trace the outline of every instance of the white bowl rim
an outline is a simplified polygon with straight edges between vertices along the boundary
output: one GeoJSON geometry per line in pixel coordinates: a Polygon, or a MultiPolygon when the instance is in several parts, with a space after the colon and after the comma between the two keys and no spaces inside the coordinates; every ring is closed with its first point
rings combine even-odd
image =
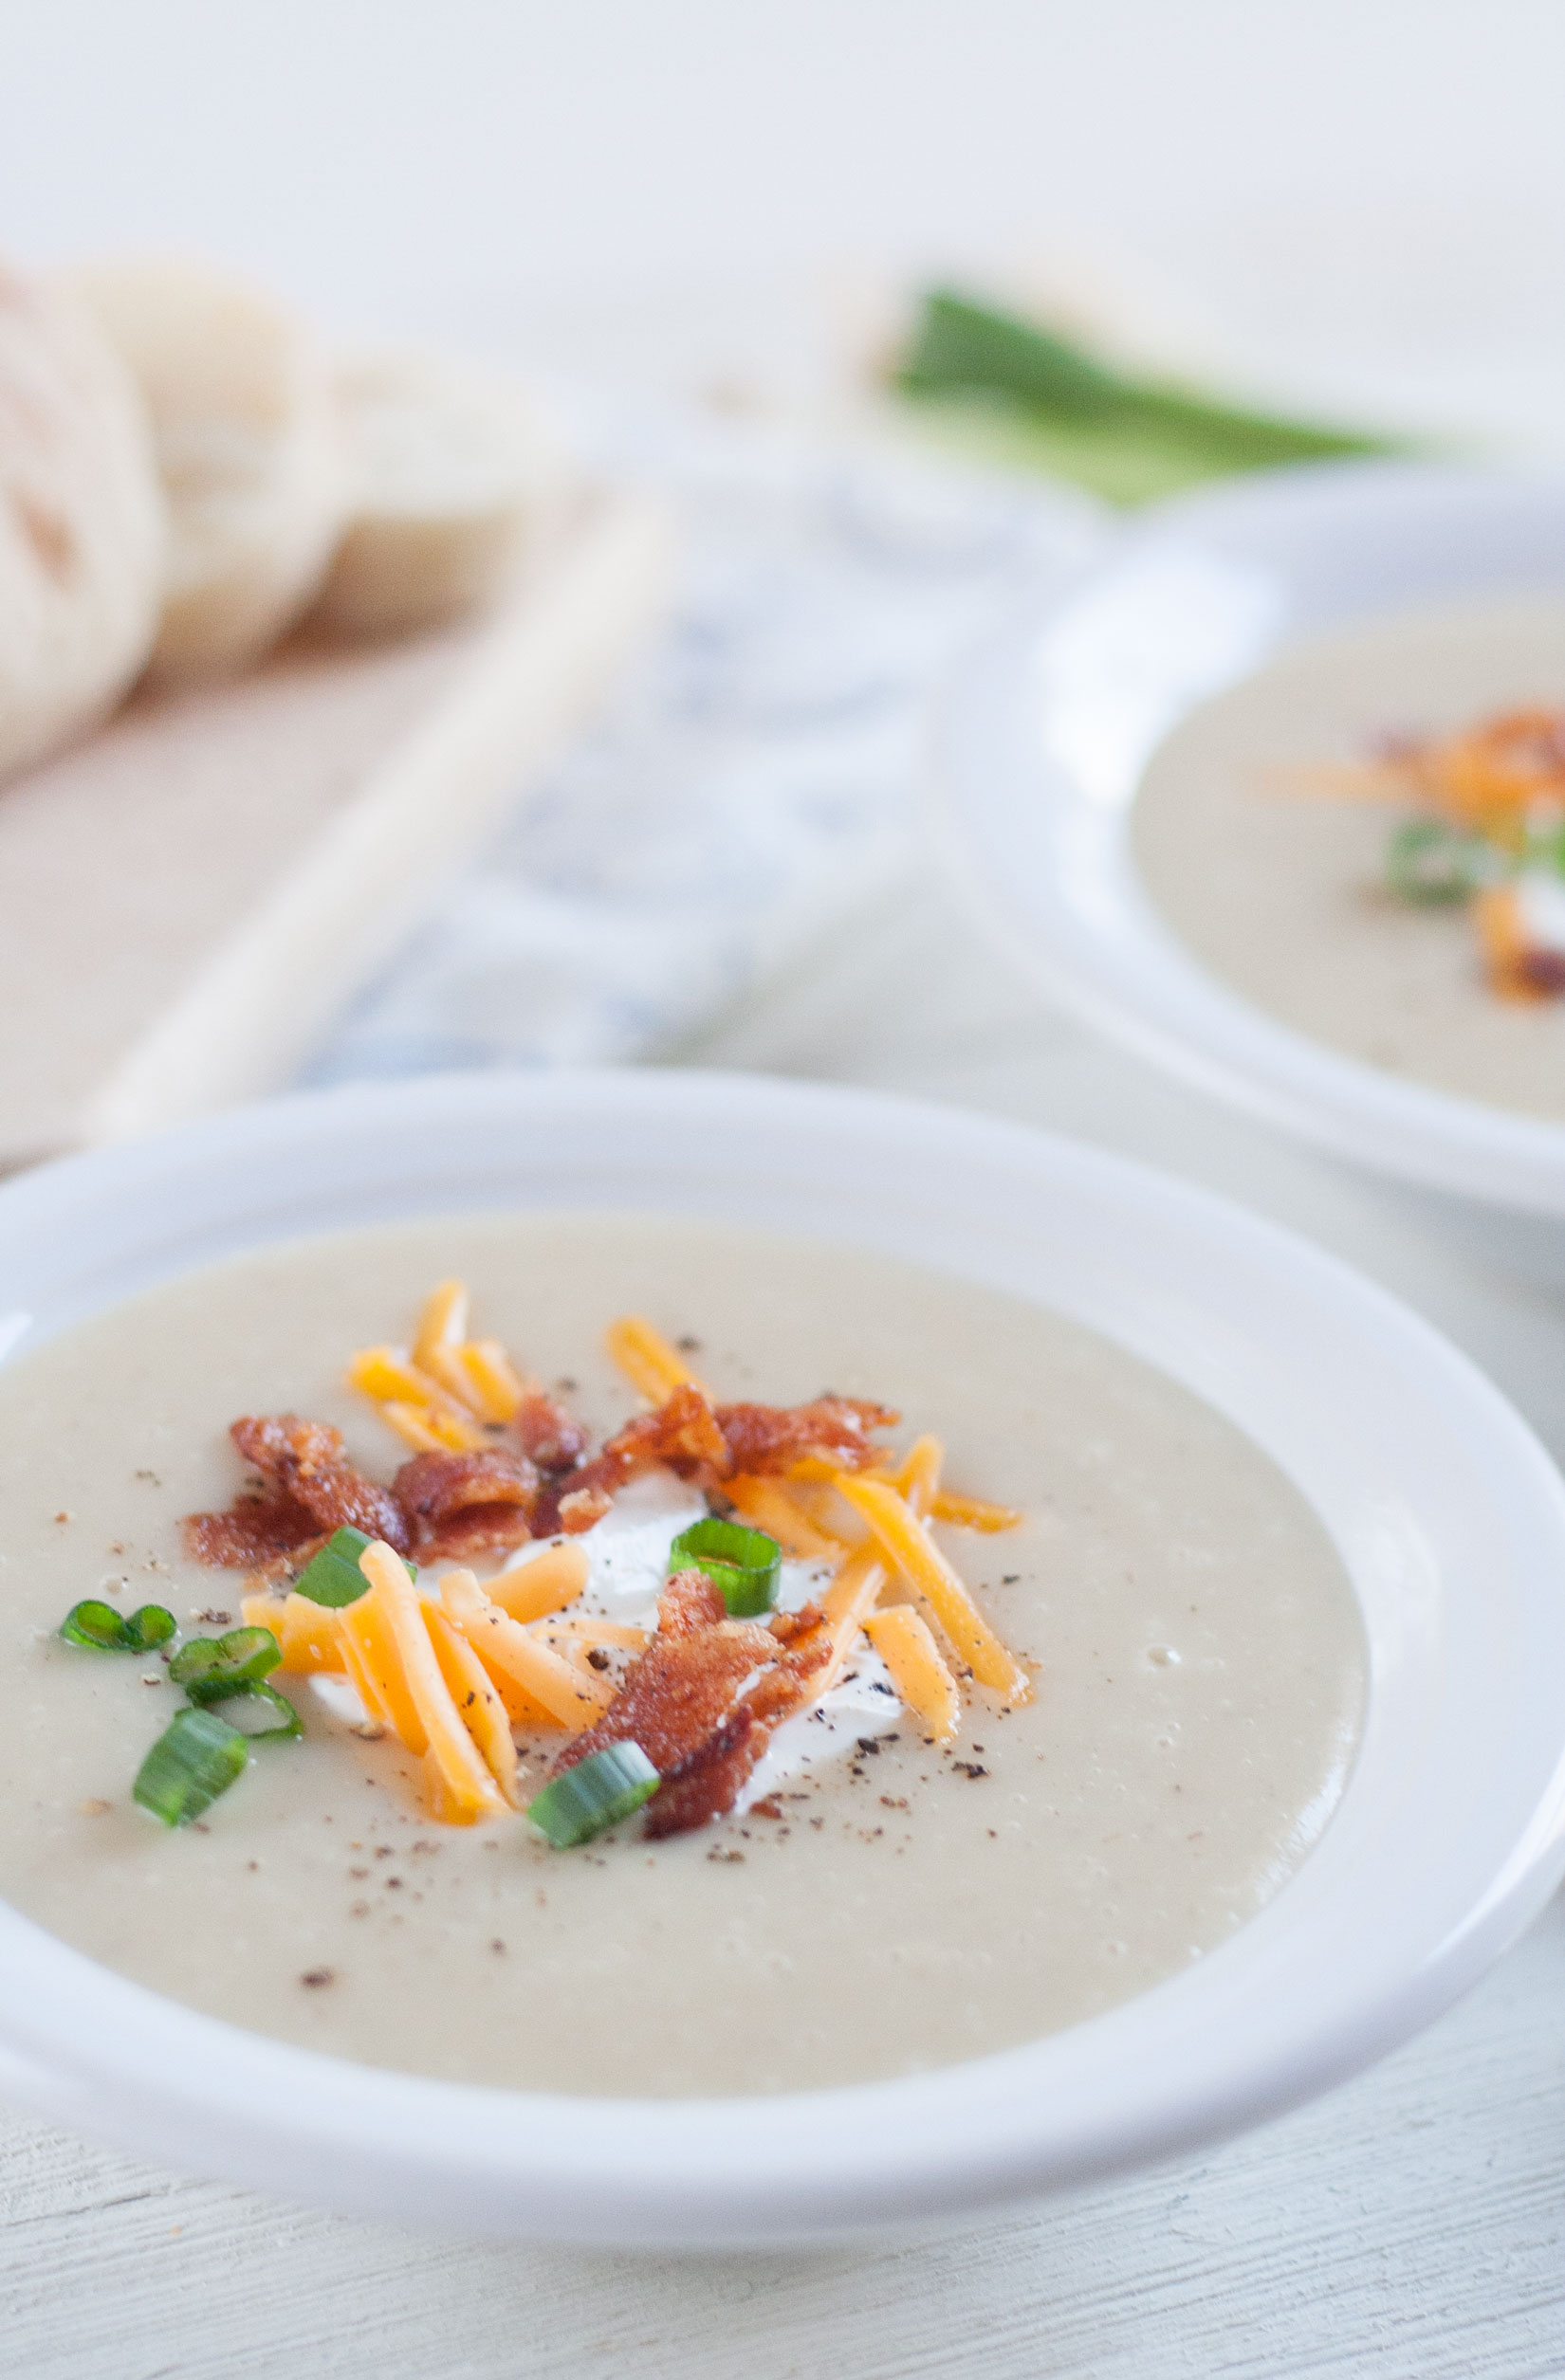
{"type": "Polygon", "coordinates": [[[1280,1022],[1206,968],[1161,919],[1132,865],[1127,824],[1141,773],[1155,745],[1190,707],[1261,665],[1295,636],[1464,594],[1565,590],[1565,477],[1407,463],[1313,464],[1247,479],[1163,504],[1065,590],[1024,609],[954,673],[933,721],[931,785],[933,829],[952,872],[1021,970],[1092,1023],[1177,1077],[1373,1170],[1467,1200],[1554,1217],[1565,1216],[1565,1125],[1486,1105],[1390,1074],[1280,1022]],[[1138,682],[1116,688],[1130,714],[1114,754],[1096,776],[1046,748],[1038,679],[1042,652],[1068,637],[1073,703],[1128,662],[1138,682]],[[1131,654],[1112,607],[1133,587],[1147,650],[1131,654]],[[1339,585],[1347,555],[1360,576],[1339,585]]]}
{"type": "Polygon", "coordinates": [[[1267,1444],[1326,1518],[1363,1599],[1373,1678],[1359,1757],[1339,1809],[1293,1879],[1218,1952],[1119,2008],[1015,2051],[900,2080],[758,2100],[599,2100],[466,2087],[358,2066],[240,2031],[123,1982],[0,1904],[0,2074],[58,2119],[156,2157],[298,2199],[466,2232],[669,2248],[817,2242],[1040,2191],[1178,2150],[1276,2113],[1353,2072],[1439,2013],[1494,1960],[1539,1908],[1565,1866],[1565,1712],[1551,1686],[1565,1658],[1565,1485],[1530,1432],[1486,1380],[1427,1326],[1343,1265],[1226,1202],[1063,1140],[959,1112],[837,1089],[688,1072],[471,1076],[308,1094],[65,1162],[0,1184],[0,1314],[25,1307],[49,1328],[188,1265],[300,1233],[403,1216],[529,1207],[639,1207],[860,1241],[1062,1308],[1177,1374],[1267,1444]]]}

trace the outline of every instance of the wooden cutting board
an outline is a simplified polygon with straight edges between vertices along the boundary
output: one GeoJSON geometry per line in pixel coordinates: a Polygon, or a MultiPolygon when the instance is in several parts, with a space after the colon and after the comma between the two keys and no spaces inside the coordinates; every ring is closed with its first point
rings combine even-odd
{"type": "Polygon", "coordinates": [[[631,649],[662,615],[672,581],[673,526],[665,507],[650,497],[603,492],[581,500],[507,605],[480,622],[380,646],[345,648],[299,635],[243,681],[177,696],[137,697],[93,736],[0,793],[0,1167],[152,1128],[261,1094],[285,1081],[340,1006],[407,936],[447,882],[583,719],[631,649]]]}

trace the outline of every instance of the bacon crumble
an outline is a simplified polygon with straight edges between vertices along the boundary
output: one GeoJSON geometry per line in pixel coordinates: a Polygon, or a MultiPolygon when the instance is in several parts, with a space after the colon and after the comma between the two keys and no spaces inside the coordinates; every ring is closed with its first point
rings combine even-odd
{"type": "Polygon", "coordinates": [[[782,1408],[754,1403],[717,1405],[713,1416],[727,1451],[726,1476],[782,1474],[806,1455],[818,1455],[842,1469],[862,1469],[875,1459],[876,1451],[868,1443],[871,1431],[893,1426],[900,1418],[897,1411],[874,1401],[827,1394],[799,1407],[782,1408]]]}
{"type": "MultiPolygon", "coordinates": [[[[805,1455],[815,1454],[844,1469],[861,1469],[875,1458],[869,1433],[896,1423],[897,1412],[873,1401],[828,1395],[793,1409],[744,1402],[715,1407],[701,1388],[689,1382],[680,1385],[654,1411],[635,1417],[607,1441],[596,1456],[570,1472],[557,1487],[545,1487],[539,1503],[534,1530],[542,1536],[574,1524],[564,1511],[565,1502],[592,1492],[610,1496],[649,1468],[666,1467],[709,1492],[734,1474],[782,1474],[805,1455]]],[[[592,1524],[576,1518],[576,1528],[592,1524]]]]}
{"type": "Polygon", "coordinates": [[[616,1699],[595,1727],[574,1739],[557,1758],[551,1773],[558,1774],[610,1745],[635,1741],[659,1771],[664,1784],[648,1807],[646,1832],[655,1839],[690,1830],[730,1809],[764,1749],[773,1729],[804,1700],[811,1681],[829,1658],[829,1645],[817,1636],[821,1615],[816,1610],[778,1616],[781,1625],[729,1620],[720,1593],[701,1570],[690,1568],[671,1578],[660,1596],[658,1632],[630,1669],[616,1699]]]}
{"type": "Polygon", "coordinates": [[[582,1463],[588,1442],[587,1430],[564,1405],[541,1389],[529,1388],[509,1423],[524,1457],[547,1478],[574,1471],[582,1463]]]}
{"type": "Polygon", "coordinates": [[[407,1517],[414,1551],[437,1558],[463,1558],[482,1550],[512,1547],[528,1540],[539,1486],[537,1468],[523,1455],[495,1448],[462,1452],[441,1450],[419,1453],[398,1470],[391,1491],[407,1517]]]}
{"type": "Polygon", "coordinates": [[[341,1434],[333,1427],[287,1414],[275,1417],[241,1417],[229,1433],[239,1453],[263,1477],[261,1496],[237,1499],[227,1512],[190,1514],[184,1522],[186,1544],[194,1558],[212,1566],[256,1567],[346,1525],[357,1528],[405,1554],[412,1548],[412,1532],[407,1517],[393,1493],[365,1477],[343,1459],[341,1434]]]}

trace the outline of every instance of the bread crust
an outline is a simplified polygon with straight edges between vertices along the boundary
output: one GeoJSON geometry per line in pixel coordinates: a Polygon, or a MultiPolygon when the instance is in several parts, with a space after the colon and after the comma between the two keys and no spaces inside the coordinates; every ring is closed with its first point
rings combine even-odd
{"type": "Polygon", "coordinates": [[[152,649],[161,610],[169,529],[145,412],[130,374],[95,324],[64,295],[0,264],[0,781],[38,761],[109,710],[139,673],[152,649]]]}
{"type": "Polygon", "coordinates": [[[159,682],[188,683],[239,672],[267,651],[314,598],[339,539],[349,493],[347,453],[330,358],[306,325],[272,295],[214,267],[184,261],[130,259],[76,266],[66,278],[69,291],[90,309],[136,379],[148,412],[172,528],[168,584],[151,668],[159,682]]]}

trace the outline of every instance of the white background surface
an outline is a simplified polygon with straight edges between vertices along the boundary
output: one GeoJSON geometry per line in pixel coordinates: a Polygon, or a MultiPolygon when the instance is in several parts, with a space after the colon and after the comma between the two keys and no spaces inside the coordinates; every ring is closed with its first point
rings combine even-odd
{"type": "Polygon", "coordinates": [[[198,246],[276,279],[327,319],[399,328],[420,321],[539,350],[597,339],[606,308],[630,327],[615,360],[648,375],[699,338],[692,315],[762,345],[779,372],[778,290],[1001,263],[1065,268],[1181,344],[1214,346],[1284,389],[1440,416],[1549,425],[1565,407],[1565,148],[1559,137],[1565,13],[1550,0],[6,0],[0,7],[0,239],[36,259],[103,246],[198,246]]]}
{"type": "MultiPolygon", "coordinates": [[[[0,2],[0,228],[21,254],[194,241],[276,277],[332,320],[440,329],[665,386],[742,367],[764,392],[818,385],[819,286],[914,277],[930,265],[1085,254],[1118,317],[1276,385],[1433,421],[1482,423],[1547,447],[1565,414],[1565,13],[1555,5],[1249,0],[1031,5],[1010,0],[364,0],[0,2]]],[[[1431,2035],[1332,2100],[1211,2156],[977,2233],[879,2255],[673,2268],[416,2242],[140,2172],[15,2119],[0,2131],[5,2215],[0,2367],[44,2380],[215,2380],[218,2373],[467,2380],[469,2375],[962,2374],[1150,2380],[1186,2373],[1522,2380],[1565,2371],[1565,1929],[1558,1906],[1483,1989],[1431,2035]]],[[[1458,1337],[1565,1455],[1565,1303],[1526,1271],[1523,1247],[1464,1253],[1448,1221],[1186,1097],[1044,1012],[996,966],[977,930],[916,870],[860,927],[844,929],[692,1054],[950,1097],[1082,1132],[1235,1193],[1366,1266],[1458,1337]]]]}

